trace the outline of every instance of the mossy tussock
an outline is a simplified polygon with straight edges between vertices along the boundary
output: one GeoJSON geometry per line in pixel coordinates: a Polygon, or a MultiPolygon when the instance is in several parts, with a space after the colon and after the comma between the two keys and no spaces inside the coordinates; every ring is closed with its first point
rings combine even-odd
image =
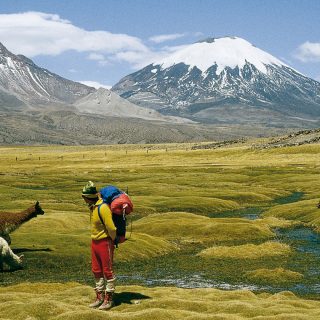
{"type": "Polygon", "coordinates": [[[153,236],[146,234],[133,232],[129,237],[127,241],[120,245],[120,249],[115,251],[115,259],[118,261],[128,261],[141,259],[147,259],[153,257],[161,256],[174,251],[179,250],[178,246],[160,237],[153,236]]]}
{"type": "Polygon", "coordinates": [[[256,220],[256,223],[261,223],[265,225],[266,224],[271,228],[291,228],[299,226],[302,226],[302,223],[298,221],[292,220],[287,220],[283,218],[277,218],[273,216],[266,216],[262,218],[256,220]]]}
{"type": "Polygon", "coordinates": [[[281,205],[275,206],[266,211],[263,215],[265,217],[275,217],[304,223],[314,228],[320,233],[320,209],[317,208],[318,199],[310,199],[308,200],[304,200],[288,204],[281,205]]]}
{"type": "Polygon", "coordinates": [[[145,233],[173,240],[192,240],[198,242],[210,244],[215,243],[226,243],[230,242],[235,243],[244,243],[259,240],[259,241],[272,238],[274,234],[267,224],[258,223],[255,221],[250,221],[246,219],[234,218],[233,219],[221,218],[216,219],[185,212],[169,212],[161,214],[154,214],[143,218],[135,222],[135,230],[145,233]]]}
{"type": "Polygon", "coordinates": [[[288,283],[299,282],[302,278],[303,280],[303,276],[301,273],[281,268],[270,269],[262,268],[263,269],[259,269],[251,271],[246,272],[246,275],[248,279],[257,281],[261,283],[266,285],[275,284],[279,284],[283,283],[288,284],[288,283]]]}
{"type": "MultiPolygon", "coordinates": [[[[89,261],[90,246],[89,213],[87,214],[73,212],[53,211],[48,210],[43,216],[40,216],[21,226],[19,232],[15,232],[12,237],[16,248],[20,248],[39,249],[43,249],[47,248],[51,250],[49,254],[64,257],[62,256],[82,255],[87,256],[89,261]]],[[[178,249],[177,246],[171,243],[163,238],[152,235],[134,232],[130,233],[130,227],[129,225],[127,236],[130,239],[121,245],[121,250],[116,250],[116,259],[120,261],[129,261],[133,259],[147,259],[151,257],[159,256],[178,249]]]]}
{"type": "Polygon", "coordinates": [[[149,288],[138,286],[119,286],[115,299],[116,305],[112,310],[105,312],[89,309],[88,304],[92,301],[94,294],[92,288],[74,283],[59,284],[55,283],[23,283],[13,286],[0,288],[0,313],[4,319],[13,320],[38,319],[55,320],[62,319],[66,320],[87,319],[128,319],[151,320],[174,319],[211,319],[228,320],[232,319],[239,320],[247,319],[276,320],[290,319],[307,320],[315,320],[320,318],[320,301],[300,299],[288,291],[275,294],[261,294],[256,295],[246,290],[226,291],[214,289],[185,289],[170,287],[161,287],[149,288]]]}
{"type": "Polygon", "coordinates": [[[198,255],[205,258],[234,259],[262,259],[272,257],[282,256],[286,256],[292,253],[292,250],[289,245],[277,242],[269,241],[259,245],[252,244],[248,244],[236,246],[217,246],[211,247],[201,251],[198,255]]]}

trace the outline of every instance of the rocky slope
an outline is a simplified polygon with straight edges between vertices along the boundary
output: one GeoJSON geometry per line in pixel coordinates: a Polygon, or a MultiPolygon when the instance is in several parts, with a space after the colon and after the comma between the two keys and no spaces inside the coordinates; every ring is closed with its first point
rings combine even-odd
{"type": "Polygon", "coordinates": [[[186,119],[177,117],[169,116],[165,116],[154,110],[146,108],[140,107],[122,98],[116,94],[109,90],[101,88],[96,91],[75,102],[73,105],[81,112],[96,114],[100,114],[108,116],[115,116],[125,118],[137,118],[146,120],[165,121],[181,123],[190,123],[193,121],[186,119]]]}
{"type": "MultiPolygon", "coordinates": [[[[29,59],[22,55],[15,55],[8,51],[0,42],[0,90],[10,96],[14,96],[17,101],[12,102],[13,105],[18,106],[22,104],[31,106],[50,105],[63,105],[70,104],[96,90],[95,89],[63,78],[45,69],[39,67],[29,59]]],[[[1,105],[8,108],[6,101],[2,101],[1,105]]]]}

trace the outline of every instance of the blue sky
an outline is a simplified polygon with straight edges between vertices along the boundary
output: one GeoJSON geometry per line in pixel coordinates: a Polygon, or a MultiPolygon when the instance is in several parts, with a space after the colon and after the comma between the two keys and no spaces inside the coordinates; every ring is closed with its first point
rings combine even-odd
{"type": "Polygon", "coordinates": [[[126,75],[133,72],[159,57],[175,50],[177,46],[185,45],[209,37],[236,36],[243,38],[263,50],[273,55],[307,76],[320,80],[320,1],[316,0],[86,0],[0,0],[0,41],[15,54],[23,54],[29,57],[38,65],[69,79],[77,81],[90,81],[109,86],[113,85],[126,75]]]}

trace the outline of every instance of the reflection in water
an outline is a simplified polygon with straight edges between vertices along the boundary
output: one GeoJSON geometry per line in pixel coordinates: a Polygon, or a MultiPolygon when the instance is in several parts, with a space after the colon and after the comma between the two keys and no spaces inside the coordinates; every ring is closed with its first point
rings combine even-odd
{"type": "Polygon", "coordinates": [[[119,279],[123,280],[127,279],[136,280],[143,284],[147,286],[160,286],[165,285],[174,286],[182,288],[213,288],[229,290],[236,290],[241,289],[253,291],[266,290],[270,289],[267,287],[260,287],[255,285],[247,284],[231,284],[223,282],[218,282],[206,279],[196,274],[191,276],[178,278],[170,277],[165,279],[155,278],[153,279],[149,278],[145,278],[141,276],[118,276],[119,279]]]}

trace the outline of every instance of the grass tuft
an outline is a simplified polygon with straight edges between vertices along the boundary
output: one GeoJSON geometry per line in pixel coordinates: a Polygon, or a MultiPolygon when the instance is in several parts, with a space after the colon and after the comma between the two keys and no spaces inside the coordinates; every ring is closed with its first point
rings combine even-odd
{"type": "Polygon", "coordinates": [[[292,253],[292,250],[289,245],[281,243],[268,241],[260,245],[248,244],[237,246],[217,246],[205,249],[199,253],[199,256],[207,258],[217,258],[224,259],[222,258],[235,259],[262,259],[270,257],[282,256],[286,256],[292,253]]]}
{"type": "Polygon", "coordinates": [[[197,242],[206,244],[219,243],[245,243],[249,241],[264,240],[272,238],[274,235],[268,225],[245,219],[236,218],[232,219],[222,218],[210,218],[190,213],[178,212],[168,212],[170,213],[155,214],[142,218],[134,224],[137,231],[173,240],[179,240],[197,242]]]}
{"type": "Polygon", "coordinates": [[[257,281],[263,284],[269,285],[272,284],[279,284],[284,283],[286,284],[294,282],[298,282],[303,279],[303,275],[301,273],[289,270],[284,269],[282,268],[268,269],[262,268],[264,269],[258,269],[253,271],[249,271],[245,274],[248,278],[248,279],[257,281]]]}

